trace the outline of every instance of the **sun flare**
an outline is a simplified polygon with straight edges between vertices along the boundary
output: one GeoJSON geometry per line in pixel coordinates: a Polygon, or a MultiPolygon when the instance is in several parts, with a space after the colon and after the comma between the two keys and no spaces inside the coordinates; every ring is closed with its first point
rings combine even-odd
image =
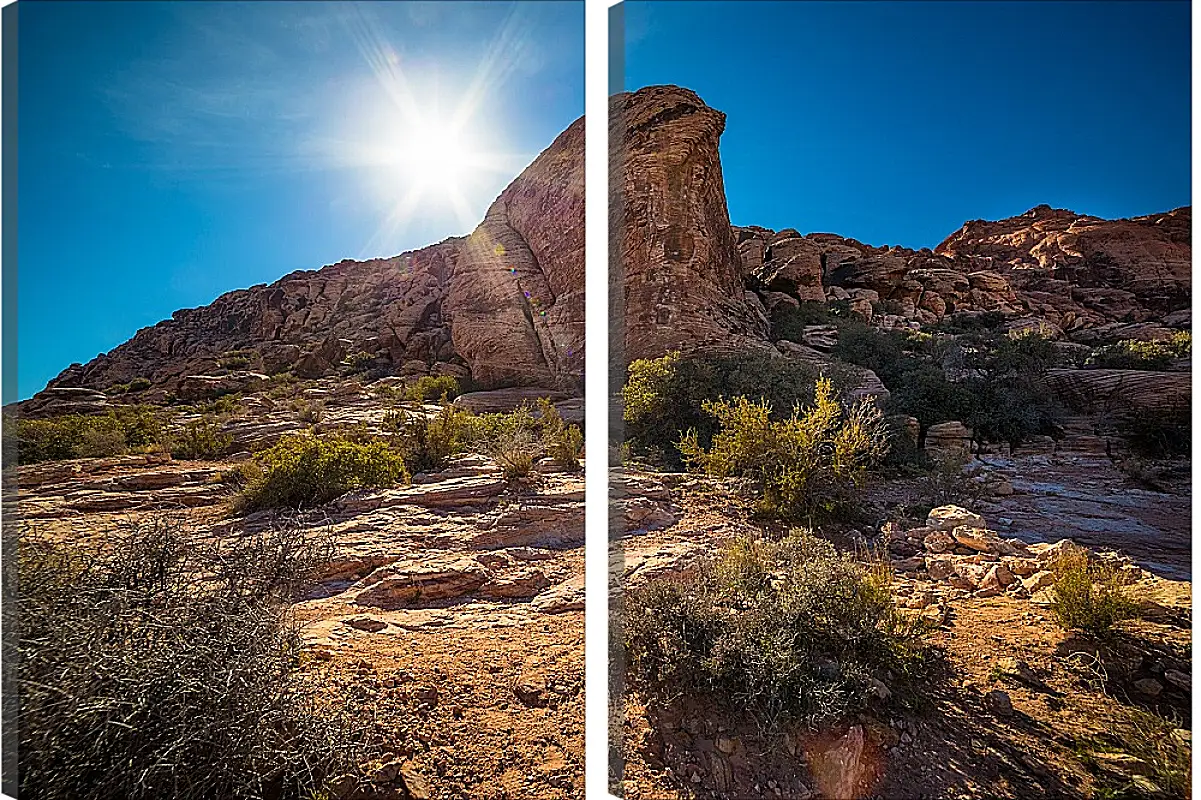
{"type": "Polygon", "coordinates": [[[504,125],[488,115],[497,88],[515,68],[522,49],[515,17],[510,17],[479,61],[474,73],[458,75],[430,69],[418,60],[408,60],[393,47],[367,7],[357,5],[348,18],[357,45],[371,71],[373,80],[348,94],[333,135],[319,145],[336,163],[362,171],[362,187],[373,195],[383,214],[379,228],[366,244],[363,253],[384,251],[413,220],[452,219],[460,234],[469,233],[486,211],[487,206],[530,159],[529,154],[506,152],[504,125]]]}
{"type": "Polygon", "coordinates": [[[410,127],[406,135],[402,135],[398,142],[397,161],[403,176],[424,189],[443,188],[452,192],[462,188],[459,184],[468,174],[476,158],[470,146],[461,135],[450,126],[438,121],[428,122],[424,121],[410,127]]]}

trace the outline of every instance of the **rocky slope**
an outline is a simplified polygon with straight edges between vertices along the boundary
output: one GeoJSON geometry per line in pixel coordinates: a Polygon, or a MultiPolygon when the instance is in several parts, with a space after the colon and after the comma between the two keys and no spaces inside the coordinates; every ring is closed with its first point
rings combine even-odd
{"type": "Polygon", "coordinates": [[[71,365],[48,386],[103,389],[141,377],[173,392],[187,376],[213,374],[232,362],[255,373],[291,371],[312,379],[329,373],[347,356],[396,374],[446,373],[469,378],[480,388],[521,385],[574,389],[580,382],[584,362],[583,301],[583,119],[568,128],[497,198],[474,233],[390,258],[341,262],[316,270],[296,271],[273,283],[227,293],[205,307],[176,311],[171,318],[138,332],[131,340],[83,365],[71,365]]]}
{"type": "MultiPolygon", "coordinates": [[[[371,724],[387,742],[389,767],[374,770],[373,785],[352,796],[377,800],[488,798],[495,800],[580,797],[583,790],[584,542],[584,481],[581,473],[562,472],[543,462],[535,488],[510,488],[494,460],[479,454],[461,454],[442,471],[419,475],[413,484],[352,493],[306,513],[231,515],[237,489],[225,477],[250,454],[243,451],[215,461],[184,461],[159,453],[41,463],[18,467],[16,508],[26,536],[103,544],[138,522],[168,518],[200,539],[229,540],[276,525],[296,525],[332,543],[328,561],[290,608],[305,645],[300,670],[320,695],[339,702],[343,692],[362,699],[372,711],[371,724]]],[[[353,383],[326,378],[302,390],[301,398],[326,403],[317,433],[357,425],[376,433],[388,406],[353,383]]],[[[287,403],[251,393],[221,426],[234,438],[233,449],[258,447],[307,427],[287,403]]]]}
{"type": "MultiPolygon", "coordinates": [[[[946,665],[914,708],[890,701],[888,688],[873,706],[832,729],[814,730],[800,723],[772,726],[742,709],[724,708],[716,714],[711,700],[686,693],[671,700],[643,695],[638,687],[628,687],[621,700],[622,760],[618,779],[624,796],[632,798],[965,798],[1094,797],[1117,786],[1134,786],[1135,796],[1165,796],[1135,738],[1110,740],[1139,708],[1177,721],[1165,728],[1187,748],[1191,692],[1189,657],[1191,585],[1188,581],[1188,526],[1177,524],[1187,502],[1163,514],[1176,520],[1147,534],[1171,539],[1180,559],[1172,567],[1118,555],[1111,548],[1129,544],[1122,526],[1094,527],[1088,539],[1095,552],[1060,537],[1071,530],[1063,521],[1086,515],[1118,524],[1126,514],[1149,521],[1159,500],[1122,481],[1105,459],[1025,453],[1002,461],[999,474],[1029,477],[974,507],[984,513],[952,506],[937,508],[915,525],[888,524],[878,533],[892,558],[893,590],[904,614],[924,618],[946,665]],[[1128,594],[1144,607],[1142,619],[1125,623],[1116,640],[1102,645],[1058,625],[1050,608],[1050,560],[1069,550],[1115,566],[1128,594]],[[833,759],[839,766],[833,776],[821,766],[833,759]],[[1072,490],[1046,482],[1067,479],[1072,490]],[[1098,515],[1098,501],[1113,503],[1098,515]]],[[[615,476],[626,495],[622,512],[641,508],[641,521],[612,542],[613,556],[629,589],[652,579],[681,581],[696,573],[699,560],[713,555],[732,537],[761,534],[746,498],[727,480],[629,470],[615,476]]]]}
{"type": "Polygon", "coordinates": [[[1188,323],[1191,289],[1189,228],[1192,210],[1187,207],[1160,214],[1127,220],[1105,220],[1041,206],[1022,215],[997,222],[970,222],[932,251],[893,247],[875,247],[832,234],[809,234],[752,227],[736,228],[748,286],[756,290],[769,308],[796,301],[846,301],[855,312],[883,327],[933,324],[954,315],[996,311],[1013,321],[1029,320],[1058,333],[1075,333],[1117,323],[1169,322],[1180,328],[1188,323]]]}

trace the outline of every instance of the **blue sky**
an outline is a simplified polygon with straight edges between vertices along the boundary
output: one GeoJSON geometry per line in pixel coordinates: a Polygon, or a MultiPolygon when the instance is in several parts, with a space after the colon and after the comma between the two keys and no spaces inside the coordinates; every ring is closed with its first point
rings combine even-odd
{"type": "Polygon", "coordinates": [[[1188,2],[951,2],[652,2],[632,0],[626,3],[626,89],[669,83],[688,87],[728,117],[720,151],[732,222],[838,233],[875,245],[933,246],[970,219],[996,219],[1019,214],[1041,203],[1105,217],[1122,217],[1164,211],[1190,203],[1190,10],[1188,2]]]}
{"type": "Polygon", "coordinates": [[[19,20],[18,395],[26,398],[72,362],[86,362],[181,308],[204,305],[223,293],[348,258],[387,256],[470,232],[499,191],[583,111],[583,4],[578,2],[384,3],[39,2],[21,5],[19,20]],[[471,166],[448,173],[450,162],[471,166]]]}

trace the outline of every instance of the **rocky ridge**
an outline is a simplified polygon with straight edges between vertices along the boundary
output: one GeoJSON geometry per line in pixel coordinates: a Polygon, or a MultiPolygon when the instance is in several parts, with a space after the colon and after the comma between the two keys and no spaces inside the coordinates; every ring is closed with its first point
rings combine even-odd
{"type": "Polygon", "coordinates": [[[48,390],[104,389],[138,379],[146,379],[162,392],[187,393],[189,383],[235,382],[240,390],[267,374],[289,371],[308,379],[331,375],[344,359],[392,375],[448,374],[469,379],[479,389],[519,385],[574,389],[580,384],[584,361],[583,300],[583,121],[581,117],[499,195],[474,233],[393,257],[358,261],[346,260],[315,270],[296,271],[272,283],[226,293],[207,306],[176,311],[170,319],[139,331],[132,339],[86,364],[73,364],[48,384],[48,390]]]}

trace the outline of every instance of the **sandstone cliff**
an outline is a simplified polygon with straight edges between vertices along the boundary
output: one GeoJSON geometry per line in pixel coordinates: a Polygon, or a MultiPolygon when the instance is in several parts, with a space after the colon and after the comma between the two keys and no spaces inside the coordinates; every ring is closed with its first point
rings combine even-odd
{"type": "Polygon", "coordinates": [[[766,320],[744,294],[741,263],[727,209],[718,148],[726,115],[707,106],[695,93],[672,85],[614,95],[610,101],[610,229],[623,297],[625,360],[658,356],[670,350],[747,344],[765,340],[766,320]]]}
{"type": "Polygon", "coordinates": [[[290,370],[310,379],[333,371],[345,357],[371,362],[385,371],[419,374],[430,371],[469,376],[478,388],[520,385],[577,389],[584,364],[583,301],[583,118],[570,125],[495,201],[474,233],[390,258],[341,262],[316,270],[296,271],[273,283],[227,293],[205,307],[176,311],[170,319],[139,331],[131,340],[83,365],[71,365],[48,386],[104,388],[140,377],[174,390],[185,376],[217,372],[232,361],[256,371],[277,372],[290,370]]]}

